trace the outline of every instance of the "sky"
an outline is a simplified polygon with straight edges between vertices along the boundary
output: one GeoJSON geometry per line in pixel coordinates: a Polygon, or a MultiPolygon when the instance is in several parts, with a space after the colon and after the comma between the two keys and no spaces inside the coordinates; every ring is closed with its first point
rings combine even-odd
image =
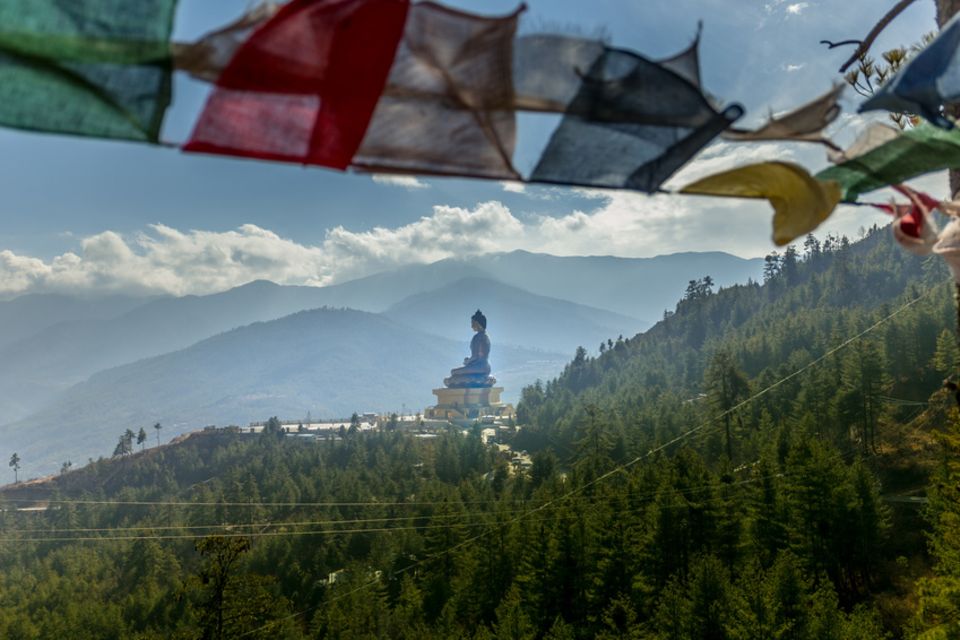
{"type": "MultiPolygon", "coordinates": [[[[518,249],[562,255],[607,255],[645,257],[681,251],[724,251],[744,257],[762,256],[776,249],[770,238],[771,209],[766,202],[535,186],[491,181],[362,175],[293,165],[181,153],[173,148],[0,130],[0,298],[39,292],[166,294],[207,294],[261,278],[285,284],[327,285],[415,262],[518,249]]],[[[738,126],[760,125],[771,113],[784,112],[829,90],[851,48],[830,50],[818,41],[862,38],[893,3],[886,0],[528,0],[520,31],[595,35],[656,60],[688,47],[702,19],[701,59],[703,87],[722,104],[741,103],[748,113],[738,126]]],[[[827,165],[824,150],[817,145],[713,143],[665,185],[673,188],[714,171],[763,160],[791,160],[815,171],[827,165]]],[[[251,4],[248,0],[180,0],[174,39],[189,41],[236,18],[251,4]]],[[[178,75],[162,138],[168,142],[184,142],[204,102],[209,87],[178,75]]],[[[884,32],[872,51],[911,44],[935,28],[933,0],[918,0],[884,32]]],[[[557,121],[557,116],[520,115],[516,162],[521,171],[529,169],[557,121]]],[[[817,233],[843,233],[855,238],[860,229],[886,220],[866,207],[841,206],[817,233]]],[[[859,96],[845,92],[844,112],[829,132],[838,143],[849,143],[871,118],[855,114],[859,96]]],[[[517,4],[504,0],[455,0],[447,3],[475,13],[506,14],[517,4]]],[[[915,182],[935,195],[946,196],[946,178],[938,174],[915,182]]]]}

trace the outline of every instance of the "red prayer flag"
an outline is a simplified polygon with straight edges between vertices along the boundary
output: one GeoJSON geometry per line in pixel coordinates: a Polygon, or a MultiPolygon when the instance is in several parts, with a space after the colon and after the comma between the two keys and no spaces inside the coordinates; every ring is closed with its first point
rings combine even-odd
{"type": "Polygon", "coordinates": [[[513,44],[519,15],[525,7],[503,17],[477,16],[430,2],[419,2],[411,8],[401,43],[384,92],[353,165],[366,171],[452,175],[517,180],[522,178],[512,165],[516,133],[515,98],[513,79],[513,44]]]}
{"type": "Polygon", "coordinates": [[[359,147],[386,82],[406,21],[410,0],[294,0],[280,9],[276,16],[252,34],[225,68],[184,150],[320,165],[343,170],[348,166],[359,147]]]}

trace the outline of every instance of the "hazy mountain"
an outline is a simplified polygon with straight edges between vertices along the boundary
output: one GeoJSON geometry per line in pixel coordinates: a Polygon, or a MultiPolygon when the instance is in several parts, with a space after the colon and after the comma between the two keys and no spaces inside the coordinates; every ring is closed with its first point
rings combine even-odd
{"type": "Polygon", "coordinates": [[[664,309],[673,309],[690,280],[710,275],[719,287],[761,279],[764,260],[740,258],[723,252],[681,253],[645,258],[622,258],[606,256],[570,257],[516,251],[463,258],[452,258],[425,265],[411,265],[327,288],[327,304],[381,312],[410,296],[447,286],[461,279],[475,277],[493,279],[536,294],[606,310],[652,323],[662,318],[664,309]]]}
{"type": "MultiPolygon", "coordinates": [[[[458,261],[444,260],[435,263],[411,265],[323,288],[325,304],[329,306],[344,307],[374,312],[381,312],[411,296],[445,287],[461,279],[473,277],[491,277],[481,267],[458,261]]],[[[507,278],[504,282],[511,283],[507,278]]]]}
{"type": "Polygon", "coordinates": [[[662,318],[664,309],[672,310],[682,296],[689,281],[710,275],[718,287],[746,282],[750,278],[759,281],[762,276],[763,260],[741,258],[722,252],[693,252],[664,255],[648,258],[623,258],[607,256],[563,257],[519,251],[508,253],[484,255],[465,261],[465,265],[480,268],[491,277],[538,294],[609,310],[652,323],[662,318]]]}
{"type": "Polygon", "coordinates": [[[325,288],[282,286],[260,281],[213,295],[163,298],[143,303],[128,311],[123,306],[135,304],[122,298],[55,304],[55,297],[25,296],[0,305],[0,320],[7,329],[6,345],[0,340],[0,407],[7,420],[15,420],[36,411],[62,391],[101,370],[183,348],[223,331],[323,306],[346,307],[381,312],[395,305],[407,324],[452,337],[465,333],[469,338],[469,326],[458,311],[448,314],[442,302],[456,300],[448,288],[463,278],[489,278],[543,296],[620,313],[620,317],[567,307],[565,312],[539,298],[526,299],[508,287],[489,291],[491,295],[466,306],[491,308],[491,318],[508,317],[506,309],[514,308],[513,316],[524,319],[524,329],[500,334],[498,340],[571,351],[570,345],[592,346],[601,339],[631,333],[647,325],[622,319],[622,314],[648,322],[661,317],[663,309],[674,305],[690,279],[710,274],[719,285],[759,276],[760,260],[745,260],[724,253],[678,254],[645,259],[561,257],[518,251],[459,260],[445,260],[427,265],[414,265],[325,288]],[[419,314],[403,300],[439,289],[429,313],[419,314]],[[564,321],[548,327],[538,314],[560,313],[564,321]],[[538,340],[530,325],[540,326],[545,340],[538,340]],[[73,314],[67,311],[69,303],[78,308],[73,314]],[[509,302],[496,299],[503,294],[509,302]],[[53,315],[63,320],[53,323],[53,315]]]}
{"type": "Polygon", "coordinates": [[[620,335],[631,336],[647,328],[649,323],[608,311],[530,293],[495,280],[480,278],[465,278],[435,290],[411,296],[389,308],[385,315],[421,330],[453,339],[471,337],[470,318],[479,307],[488,318],[488,332],[496,349],[497,345],[520,345],[559,352],[572,355],[578,345],[594,348],[600,341],[620,335]]]}
{"type": "MultiPolygon", "coordinates": [[[[257,323],[216,336],[183,350],[104,371],[65,392],[55,403],[26,419],[0,428],[0,437],[7,450],[18,451],[28,473],[50,472],[67,459],[77,462],[111,453],[120,434],[127,428],[148,427],[158,421],[164,425],[163,438],[211,424],[242,424],[274,415],[294,419],[310,412],[316,417],[345,417],[356,411],[419,410],[436,402],[431,392],[468,352],[467,340],[457,342],[421,333],[380,315],[356,311],[320,309],[269,322],[257,323]]],[[[491,359],[499,383],[506,388],[505,398],[515,400],[524,384],[557,375],[569,356],[501,346],[491,359]]]]}
{"type": "Polygon", "coordinates": [[[491,327],[491,334],[500,341],[572,351],[570,345],[593,347],[600,339],[630,334],[661,317],[664,309],[674,307],[689,280],[710,274],[719,285],[759,277],[761,260],[746,260],[722,253],[678,254],[646,259],[559,257],[517,251],[406,267],[325,288],[285,286],[259,281],[214,295],[156,299],[126,311],[123,299],[86,302],[91,311],[72,314],[39,296],[27,296],[0,304],[0,327],[8,328],[6,344],[0,342],[0,414],[12,422],[40,409],[60,392],[101,370],[181,349],[216,334],[255,322],[275,319],[303,310],[329,306],[380,312],[392,307],[407,324],[452,337],[469,334],[469,326],[461,311],[451,285],[466,278],[484,278],[529,291],[526,297],[503,288],[480,300],[472,297],[466,318],[478,307],[487,307],[495,326],[510,308],[521,321],[491,327]],[[433,311],[417,312],[405,299],[438,290],[437,294],[418,301],[433,311]],[[555,303],[566,300],[577,305],[560,308],[555,303]],[[623,320],[623,316],[638,318],[641,322],[623,320]],[[543,296],[556,300],[547,305],[543,296]]]}
{"type": "Polygon", "coordinates": [[[37,333],[56,324],[81,320],[102,320],[125,313],[154,299],[150,298],[116,295],[93,298],[82,298],[59,294],[29,294],[6,301],[0,301],[0,349],[37,333]]]}
{"type": "Polygon", "coordinates": [[[59,392],[103,369],[180,349],[216,334],[254,322],[275,319],[303,310],[322,306],[326,297],[324,290],[319,288],[282,286],[263,281],[257,281],[219,294],[158,299],[141,305],[122,315],[101,319],[94,317],[56,324],[0,349],[0,360],[5,366],[0,369],[0,406],[6,419],[17,419],[37,409],[59,392]]]}

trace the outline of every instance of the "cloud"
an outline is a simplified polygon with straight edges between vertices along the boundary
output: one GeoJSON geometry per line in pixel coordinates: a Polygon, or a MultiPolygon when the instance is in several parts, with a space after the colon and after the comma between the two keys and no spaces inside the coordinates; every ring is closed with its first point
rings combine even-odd
{"type": "Polygon", "coordinates": [[[510,193],[518,194],[522,194],[526,193],[526,186],[524,183],[516,181],[503,181],[500,183],[503,191],[510,193]]]}
{"type": "Polygon", "coordinates": [[[126,238],[111,230],[81,239],[79,251],[65,253],[48,261],[0,250],[0,295],[7,296],[31,292],[99,292],[201,294],[224,290],[259,278],[283,284],[325,285],[412,263],[430,262],[448,257],[492,252],[521,246],[518,242],[504,243],[504,238],[524,237],[524,225],[499,202],[487,202],[470,209],[436,205],[432,214],[412,223],[392,229],[379,227],[358,233],[339,226],[328,230],[324,241],[316,246],[305,245],[249,223],[227,232],[197,230],[183,231],[161,224],[153,224],[145,231],[126,238]]]}
{"type": "Polygon", "coordinates": [[[788,5],[785,10],[788,15],[801,15],[802,12],[810,6],[808,2],[799,2],[788,5]]]}
{"type": "Polygon", "coordinates": [[[372,180],[377,184],[400,187],[409,190],[418,190],[430,188],[430,185],[413,176],[382,174],[372,174],[372,180]]]}
{"type": "MultiPolygon", "coordinates": [[[[482,202],[472,207],[436,205],[429,214],[402,226],[354,230],[339,226],[328,229],[322,243],[307,245],[249,223],[229,231],[181,230],[157,223],[138,233],[125,236],[110,230],[80,239],[76,250],[47,260],[0,250],[0,296],[11,296],[29,292],[205,294],[223,290],[260,278],[283,284],[324,286],[415,263],[427,263],[447,258],[521,249],[558,255],[608,255],[642,257],[681,251],[725,251],[743,256],[760,256],[775,249],[770,239],[772,210],[766,201],[659,194],[652,196],[622,190],[557,189],[584,206],[551,216],[537,211],[516,213],[499,201],[482,202]]],[[[744,164],[771,159],[794,160],[810,166],[806,153],[821,157],[821,149],[806,150],[796,145],[765,143],[746,145],[722,142],[712,145],[667,184],[671,189],[708,174],[744,164]]],[[[858,228],[886,222],[884,216],[865,207],[843,207],[818,233],[843,233],[855,238],[858,228]]]]}
{"type": "Polygon", "coordinates": [[[783,70],[789,73],[798,71],[804,68],[806,65],[802,63],[798,64],[793,64],[787,63],[782,66],[783,70]]]}
{"type": "Polygon", "coordinates": [[[760,142],[747,144],[724,142],[720,141],[713,144],[707,148],[691,162],[687,164],[664,185],[668,189],[677,189],[689,183],[709,175],[741,166],[770,160],[789,161],[807,164],[798,160],[795,145],[791,145],[769,142],[760,142]]]}

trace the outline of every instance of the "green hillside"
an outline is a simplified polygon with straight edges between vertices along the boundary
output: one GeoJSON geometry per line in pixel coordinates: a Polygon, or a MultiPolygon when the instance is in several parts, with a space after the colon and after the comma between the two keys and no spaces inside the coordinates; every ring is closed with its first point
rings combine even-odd
{"type": "Polygon", "coordinates": [[[958,367],[954,308],[945,270],[936,258],[924,260],[900,253],[885,233],[875,230],[854,246],[835,238],[768,261],[766,283],[711,292],[708,281],[694,281],[674,312],[645,334],[603,345],[603,354],[578,353],[559,379],[527,388],[519,408],[523,428],[512,444],[533,452],[533,468],[519,472],[472,433],[420,439],[401,433],[353,433],[336,442],[212,432],[65,473],[51,482],[5,487],[0,496],[0,638],[513,638],[800,639],[953,638],[960,632],[956,588],[960,556],[956,409],[940,383],[958,367]],[[930,504],[921,509],[907,498],[929,487],[930,504]]]}

